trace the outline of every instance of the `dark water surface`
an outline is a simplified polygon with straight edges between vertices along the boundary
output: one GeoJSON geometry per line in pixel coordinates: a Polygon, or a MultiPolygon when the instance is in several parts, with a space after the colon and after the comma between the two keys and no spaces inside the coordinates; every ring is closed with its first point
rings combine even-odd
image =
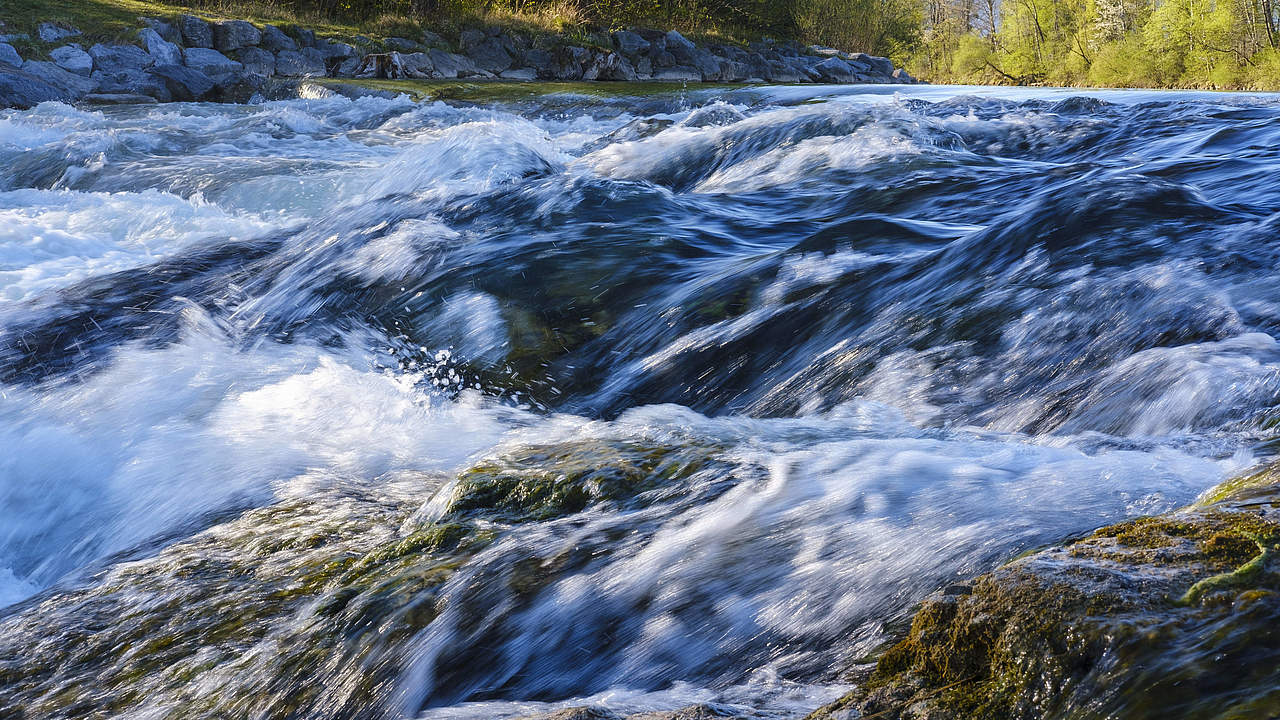
{"type": "Polygon", "coordinates": [[[172,105],[88,111],[57,104],[0,113],[0,607],[0,706],[37,716],[497,718],[592,701],[624,712],[712,701],[758,718],[796,717],[843,692],[850,668],[875,650],[924,594],[1024,551],[1122,518],[1174,508],[1269,454],[1280,389],[1280,214],[1280,104],[1271,96],[993,89],[765,87],[628,97],[565,93],[498,102],[315,99],[240,106],[172,105]]]}

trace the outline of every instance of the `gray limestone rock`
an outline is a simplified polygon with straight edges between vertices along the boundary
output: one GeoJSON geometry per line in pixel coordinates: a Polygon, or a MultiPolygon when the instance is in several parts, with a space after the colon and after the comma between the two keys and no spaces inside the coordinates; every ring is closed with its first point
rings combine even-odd
{"type": "Polygon", "coordinates": [[[57,48],[50,52],[50,56],[53,62],[66,71],[87,77],[92,73],[94,63],[92,57],[86,52],[76,45],[68,45],[57,48]]]}
{"type": "Polygon", "coordinates": [[[213,90],[214,86],[213,80],[200,71],[180,65],[162,65],[150,69],[151,74],[159,79],[165,86],[174,100],[187,102],[202,100],[213,90]]]}
{"type": "Polygon", "coordinates": [[[488,38],[466,50],[465,54],[473,60],[477,67],[492,73],[499,73],[512,67],[514,60],[499,38],[488,38]]]}
{"type": "Polygon", "coordinates": [[[184,45],[188,48],[213,48],[213,34],[211,26],[206,21],[191,15],[184,15],[179,18],[178,26],[182,36],[184,45]]]}
{"type": "Polygon", "coordinates": [[[271,52],[259,47],[248,47],[236,52],[236,60],[241,63],[245,71],[267,77],[275,74],[276,64],[276,57],[271,52]]]}
{"type": "Polygon", "coordinates": [[[82,96],[98,89],[98,82],[91,78],[69,72],[52,62],[26,60],[20,69],[59,89],[70,99],[77,99],[82,96]]]}
{"type": "Polygon", "coordinates": [[[4,63],[16,67],[20,67],[22,63],[22,59],[16,50],[10,45],[4,43],[0,43],[0,63],[4,63]]]}
{"type": "Polygon", "coordinates": [[[0,64],[0,108],[9,108],[28,109],[42,102],[70,99],[63,90],[47,82],[36,75],[5,64],[0,64]]]}
{"type": "Polygon", "coordinates": [[[155,64],[154,58],[139,47],[131,45],[112,45],[96,44],[89,49],[88,53],[92,58],[97,69],[105,71],[130,70],[141,70],[155,64]]]}
{"type": "Polygon", "coordinates": [[[614,48],[625,56],[630,57],[636,56],[648,50],[651,44],[636,32],[625,31],[617,31],[612,34],[612,41],[614,48]]]}
{"type": "Polygon", "coordinates": [[[276,74],[286,77],[324,77],[326,73],[325,61],[319,51],[313,48],[306,48],[299,51],[281,51],[276,56],[276,74]]]}
{"type": "Polygon", "coordinates": [[[299,46],[297,42],[278,27],[271,25],[267,25],[261,31],[261,39],[258,47],[274,53],[283,50],[297,50],[299,46]]]}
{"type": "Polygon", "coordinates": [[[212,26],[214,48],[224,53],[247,47],[257,46],[261,39],[261,32],[251,24],[242,20],[221,21],[212,26]]]}
{"type": "Polygon", "coordinates": [[[69,27],[56,24],[49,22],[41,22],[37,28],[37,37],[43,42],[50,43],[57,42],[66,38],[78,36],[82,34],[80,30],[73,27],[69,27]]]}
{"type": "Polygon", "coordinates": [[[188,67],[213,77],[243,69],[242,65],[238,62],[232,60],[216,50],[205,48],[187,48],[184,52],[184,64],[188,67]]]}
{"type": "Polygon", "coordinates": [[[159,32],[151,28],[144,28],[138,32],[138,38],[143,44],[147,52],[152,58],[155,65],[181,64],[182,60],[181,48],[177,45],[164,39],[159,32]]]}
{"type": "Polygon", "coordinates": [[[414,78],[431,78],[434,74],[434,66],[429,55],[423,52],[400,54],[400,59],[401,65],[407,77],[414,78]]]}
{"type": "Polygon", "coordinates": [[[119,68],[107,70],[96,70],[91,77],[97,83],[96,92],[106,94],[138,94],[153,97],[164,103],[173,99],[162,79],[145,70],[136,68],[119,68]]]}

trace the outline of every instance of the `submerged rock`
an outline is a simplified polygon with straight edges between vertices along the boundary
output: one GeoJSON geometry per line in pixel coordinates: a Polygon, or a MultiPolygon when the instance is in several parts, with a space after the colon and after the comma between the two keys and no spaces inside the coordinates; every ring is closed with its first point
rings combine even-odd
{"type": "Polygon", "coordinates": [[[947,588],[924,601],[905,638],[883,654],[869,680],[854,693],[810,716],[814,720],[864,716],[924,720],[991,718],[1030,720],[1088,717],[1196,719],[1274,717],[1280,710],[1280,551],[1280,475],[1265,473],[1228,487],[1209,502],[1167,515],[1140,518],[1098,530],[1086,538],[1022,558],[970,583],[947,588]]]}
{"type": "Polygon", "coordinates": [[[521,449],[512,453],[478,463],[460,475],[437,521],[452,522],[478,517],[515,522],[543,520],[583,511],[590,506],[627,507],[640,506],[655,498],[644,494],[684,479],[714,464],[710,448],[599,441],[582,441],[521,449]]]}
{"type": "Polygon", "coordinates": [[[395,649],[435,617],[435,589],[486,536],[459,532],[456,528],[427,529],[401,537],[396,526],[420,500],[410,482],[404,491],[327,493],[323,498],[289,501],[246,513],[148,558],[108,568],[83,585],[44,593],[0,620],[0,716],[115,716],[132,713],[185,718],[274,717],[342,718],[379,716],[391,709],[391,681],[408,662],[395,649]]]}

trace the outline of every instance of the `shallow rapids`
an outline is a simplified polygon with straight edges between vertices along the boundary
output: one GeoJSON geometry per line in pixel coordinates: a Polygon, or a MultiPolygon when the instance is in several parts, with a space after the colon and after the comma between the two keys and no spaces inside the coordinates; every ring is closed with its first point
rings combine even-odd
{"type": "Polygon", "coordinates": [[[1124,518],[1172,509],[1272,454],[1280,390],[1280,183],[1280,102],[1270,96],[880,86],[676,91],[638,96],[582,93],[476,96],[442,102],[339,97],[242,105],[175,104],[90,111],[53,103],[0,117],[0,705],[36,716],[500,719],[585,704],[630,713],[707,702],[743,717],[797,718],[842,693],[925,594],[1024,552],[1124,518]]]}

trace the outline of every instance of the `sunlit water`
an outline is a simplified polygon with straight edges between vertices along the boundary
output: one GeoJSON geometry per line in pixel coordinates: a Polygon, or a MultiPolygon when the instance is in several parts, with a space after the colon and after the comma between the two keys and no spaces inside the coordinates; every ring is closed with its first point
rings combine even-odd
{"type": "MultiPolygon", "coordinates": [[[[255,636],[214,640],[179,684],[149,671],[109,680],[68,648],[117,622],[160,631],[111,611],[255,596],[257,579],[235,589],[166,569],[257,523],[253,510],[306,501],[308,524],[350,522],[353,553],[436,519],[462,468],[536,444],[579,449],[631,444],[710,449],[713,468],[675,480],[642,506],[594,506],[562,518],[494,525],[495,538],[434,591],[432,620],[360,655],[335,648],[308,716],[492,718],[589,703],[629,712],[708,701],[757,717],[797,717],[843,692],[849,668],[874,651],[924,594],[1019,553],[1125,517],[1171,509],[1266,456],[1280,387],[1280,244],[1280,104],[1268,97],[1174,93],[787,87],[607,98],[565,94],[494,103],[333,98],[232,106],[179,104],[91,111],[56,104],[0,113],[0,599],[0,652],[62,669],[0,694],[0,710],[90,688],[80,714],[98,708],[125,717],[255,717],[298,690],[275,650],[291,632],[313,644],[327,629],[307,600],[255,636]],[[527,558],[543,558],[534,587],[514,591],[516,571],[527,558]],[[351,688],[374,667],[387,681],[359,700],[351,688]]],[[[136,647],[104,644],[92,662],[140,661],[136,647]]],[[[381,634],[402,617],[370,610],[381,634]]]]}

